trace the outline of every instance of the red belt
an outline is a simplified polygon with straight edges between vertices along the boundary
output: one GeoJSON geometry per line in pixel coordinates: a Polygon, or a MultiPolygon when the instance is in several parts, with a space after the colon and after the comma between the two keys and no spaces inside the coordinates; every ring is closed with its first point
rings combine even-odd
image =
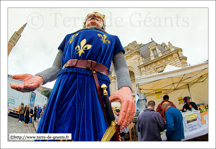
{"type": "Polygon", "coordinates": [[[72,59],[68,60],[63,66],[63,70],[65,68],[71,68],[76,67],[85,69],[93,71],[92,72],[95,83],[98,95],[100,102],[103,112],[105,119],[109,127],[109,124],[107,120],[104,107],[103,102],[102,96],[99,83],[98,80],[96,72],[99,72],[107,76],[108,76],[108,70],[107,72],[108,68],[107,67],[101,64],[96,62],[97,61],[87,60],[81,60],[76,59],[72,59]]]}

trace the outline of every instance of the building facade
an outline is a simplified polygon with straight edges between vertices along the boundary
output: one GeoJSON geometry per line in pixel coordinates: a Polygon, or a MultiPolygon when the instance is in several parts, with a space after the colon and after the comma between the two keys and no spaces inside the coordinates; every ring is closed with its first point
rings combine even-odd
{"type": "MultiPolygon", "coordinates": [[[[173,46],[169,41],[167,46],[166,43],[158,44],[153,40],[148,43],[144,44],[139,44],[135,41],[134,41],[130,43],[126,46],[124,47],[125,51],[125,57],[127,64],[131,81],[133,89],[133,94],[135,98],[136,90],[136,77],[139,76],[149,75],[163,72],[167,65],[175,66],[176,67],[183,68],[188,66],[187,61],[187,57],[183,55],[182,49],[174,46],[173,46]]],[[[110,86],[110,90],[111,94],[117,91],[118,90],[117,85],[116,76],[115,74],[113,65],[112,64],[110,71],[109,77],[111,82],[110,86]]]]}

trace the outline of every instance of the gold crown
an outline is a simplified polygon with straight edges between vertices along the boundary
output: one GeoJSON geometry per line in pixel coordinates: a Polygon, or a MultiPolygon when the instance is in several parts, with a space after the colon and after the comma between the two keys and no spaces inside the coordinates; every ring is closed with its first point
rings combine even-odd
{"type": "Polygon", "coordinates": [[[100,18],[101,16],[101,18],[103,21],[104,27],[106,24],[105,17],[106,16],[102,14],[97,12],[95,12],[91,13],[87,14],[87,15],[84,20],[84,24],[85,24],[87,19],[90,15],[97,14],[100,18]]]}

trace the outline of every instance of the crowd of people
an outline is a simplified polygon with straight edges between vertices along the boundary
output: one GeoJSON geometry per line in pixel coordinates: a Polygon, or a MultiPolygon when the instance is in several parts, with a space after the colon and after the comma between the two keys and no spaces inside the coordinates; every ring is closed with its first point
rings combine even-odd
{"type": "MultiPolygon", "coordinates": [[[[182,115],[180,111],[185,112],[188,110],[198,110],[198,109],[195,103],[190,101],[190,97],[187,96],[183,98],[184,103],[185,103],[182,109],[177,109],[174,103],[170,101],[169,102],[169,98],[168,94],[163,96],[163,100],[157,107],[155,112],[154,108],[155,110],[155,102],[151,100],[147,103],[147,108],[143,110],[144,111],[139,114],[137,121],[137,129],[139,133],[140,131],[140,140],[143,141],[162,141],[160,132],[164,131],[166,129],[167,142],[168,141],[179,141],[183,139],[184,139],[184,135],[183,120],[182,115]]],[[[28,123],[32,123],[32,119],[34,118],[34,121],[40,122],[40,119],[45,109],[46,105],[46,103],[42,108],[38,106],[34,106],[34,108],[23,104],[22,102],[19,111],[19,121],[20,123],[24,122],[28,127],[28,123]]],[[[122,141],[126,141],[129,135],[129,130],[128,126],[122,130],[120,131],[122,136],[122,141]]],[[[120,113],[120,109],[116,108],[114,111],[115,118],[115,122],[117,122],[120,113]]]]}
{"type": "Polygon", "coordinates": [[[21,103],[19,110],[19,117],[18,121],[21,123],[24,122],[24,125],[25,123],[28,128],[28,123],[32,123],[32,122],[33,117],[35,122],[36,121],[39,123],[41,117],[45,109],[46,105],[45,103],[43,107],[44,108],[39,107],[39,104],[38,106],[34,106],[34,108],[26,105],[24,107],[24,103],[21,103]]]}
{"type": "Polygon", "coordinates": [[[166,133],[167,141],[180,141],[185,138],[184,135],[183,118],[181,112],[185,112],[188,110],[198,110],[198,109],[195,103],[190,101],[190,97],[184,97],[183,101],[185,103],[182,109],[177,109],[173,102],[169,101],[169,97],[168,95],[164,95],[163,97],[163,101],[160,103],[155,112],[155,102],[151,100],[152,101],[148,101],[147,108],[143,110],[144,111],[139,114],[137,121],[137,129],[139,133],[140,131],[140,140],[143,141],[162,141],[160,132],[164,131],[166,128],[166,133]]]}

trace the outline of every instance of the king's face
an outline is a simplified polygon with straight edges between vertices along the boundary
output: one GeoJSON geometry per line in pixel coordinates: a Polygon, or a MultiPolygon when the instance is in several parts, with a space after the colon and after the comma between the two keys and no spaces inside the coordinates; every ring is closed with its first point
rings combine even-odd
{"type": "Polygon", "coordinates": [[[93,14],[89,16],[88,17],[86,21],[86,27],[92,26],[96,26],[100,28],[104,27],[103,26],[103,22],[102,18],[98,15],[97,14],[93,14]]]}

